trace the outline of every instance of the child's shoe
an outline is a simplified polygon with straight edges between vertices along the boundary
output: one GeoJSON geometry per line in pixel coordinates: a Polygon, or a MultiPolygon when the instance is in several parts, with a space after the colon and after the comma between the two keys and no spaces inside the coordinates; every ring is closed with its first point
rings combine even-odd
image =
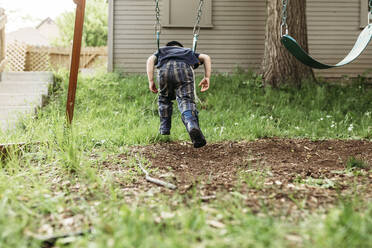
{"type": "Polygon", "coordinates": [[[195,116],[189,117],[185,117],[183,114],[182,119],[182,120],[186,128],[186,129],[190,136],[192,142],[194,146],[194,148],[200,148],[206,145],[206,140],[199,126],[198,122],[198,118],[195,116]]]}

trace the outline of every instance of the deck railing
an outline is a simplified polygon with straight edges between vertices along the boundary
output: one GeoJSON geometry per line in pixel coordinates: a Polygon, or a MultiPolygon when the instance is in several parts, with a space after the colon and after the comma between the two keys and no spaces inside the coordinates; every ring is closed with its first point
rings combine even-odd
{"type": "Polygon", "coordinates": [[[6,63],[5,48],[5,25],[7,20],[4,9],[0,8],[0,71],[1,73],[4,69],[6,63]]]}

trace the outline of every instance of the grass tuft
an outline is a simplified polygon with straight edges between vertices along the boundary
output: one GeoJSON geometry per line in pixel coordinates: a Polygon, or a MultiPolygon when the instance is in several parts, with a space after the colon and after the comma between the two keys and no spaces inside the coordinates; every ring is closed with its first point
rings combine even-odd
{"type": "Polygon", "coordinates": [[[350,157],[349,157],[346,164],[346,168],[349,169],[367,169],[369,167],[367,163],[362,160],[357,158],[353,156],[352,156],[350,157]]]}

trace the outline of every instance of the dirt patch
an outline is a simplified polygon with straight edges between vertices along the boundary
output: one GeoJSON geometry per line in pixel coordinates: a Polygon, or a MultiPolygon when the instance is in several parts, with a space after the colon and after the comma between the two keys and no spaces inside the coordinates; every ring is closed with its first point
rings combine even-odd
{"type": "MultiPolygon", "coordinates": [[[[342,196],[358,193],[362,194],[364,199],[372,199],[372,176],[371,172],[372,158],[372,142],[357,140],[339,141],[341,140],[312,141],[300,139],[275,139],[265,139],[249,142],[227,142],[212,144],[200,149],[194,149],[189,143],[165,143],[142,147],[135,147],[130,151],[140,155],[149,161],[148,166],[153,170],[152,175],[177,185],[179,193],[185,194],[195,189],[202,199],[206,200],[218,197],[219,193],[229,193],[246,201],[253,211],[259,211],[263,206],[273,208],[279,205],[285,209],[313,209],[335,203],[342,196]],[[367,168],[354,170],[346,170],[346,165],[349,158],[354,157],[359,161],[363,161],[367,168]]],[[[150,188],[157,187],[143,180],[136,182],[136,187],[150,188]]],[[[121,159],[128,159],[127,155],[121,155],[121,159]]],[[[164,188],[163,192],[170,192],[164,188]]]]}

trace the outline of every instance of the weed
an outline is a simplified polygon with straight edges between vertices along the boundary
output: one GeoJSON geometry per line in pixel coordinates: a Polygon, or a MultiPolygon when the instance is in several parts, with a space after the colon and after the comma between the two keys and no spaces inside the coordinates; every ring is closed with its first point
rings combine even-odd
{"type": "Polygon", "coordinates": [[[307,199],[305,198],[301,199],[297,199],[295,195],[293,194],[289,194],[288,197],[299,209],[304,209],[306,205],[307,199]]]}
{"type": "Polygon", "coordinates": [[[327,178],[315,178],[309,177],[304,180],[301,182],[308,185],[313,186],[324,188],[335,188],[336,186],[335,182],[327,178]]]}
{"type": "Polygon", "coordinates": [[[364,169],[368,168],[368,164],[362,160],[357,158],[353,156],[352,156],[350,157],[349,157],[346,164],[346,168],[349,169],[364,169]]]}
{"type": "Polygon", "coordinates": [[[251,169],[247,170],[244,170],[240,171],[239,175],[239,179],[242,183],[243,181],[247,187],[253,189],[262,189],[264,186],[265,181],[267,173],[264,171],[258,171],[251,169]]]}

